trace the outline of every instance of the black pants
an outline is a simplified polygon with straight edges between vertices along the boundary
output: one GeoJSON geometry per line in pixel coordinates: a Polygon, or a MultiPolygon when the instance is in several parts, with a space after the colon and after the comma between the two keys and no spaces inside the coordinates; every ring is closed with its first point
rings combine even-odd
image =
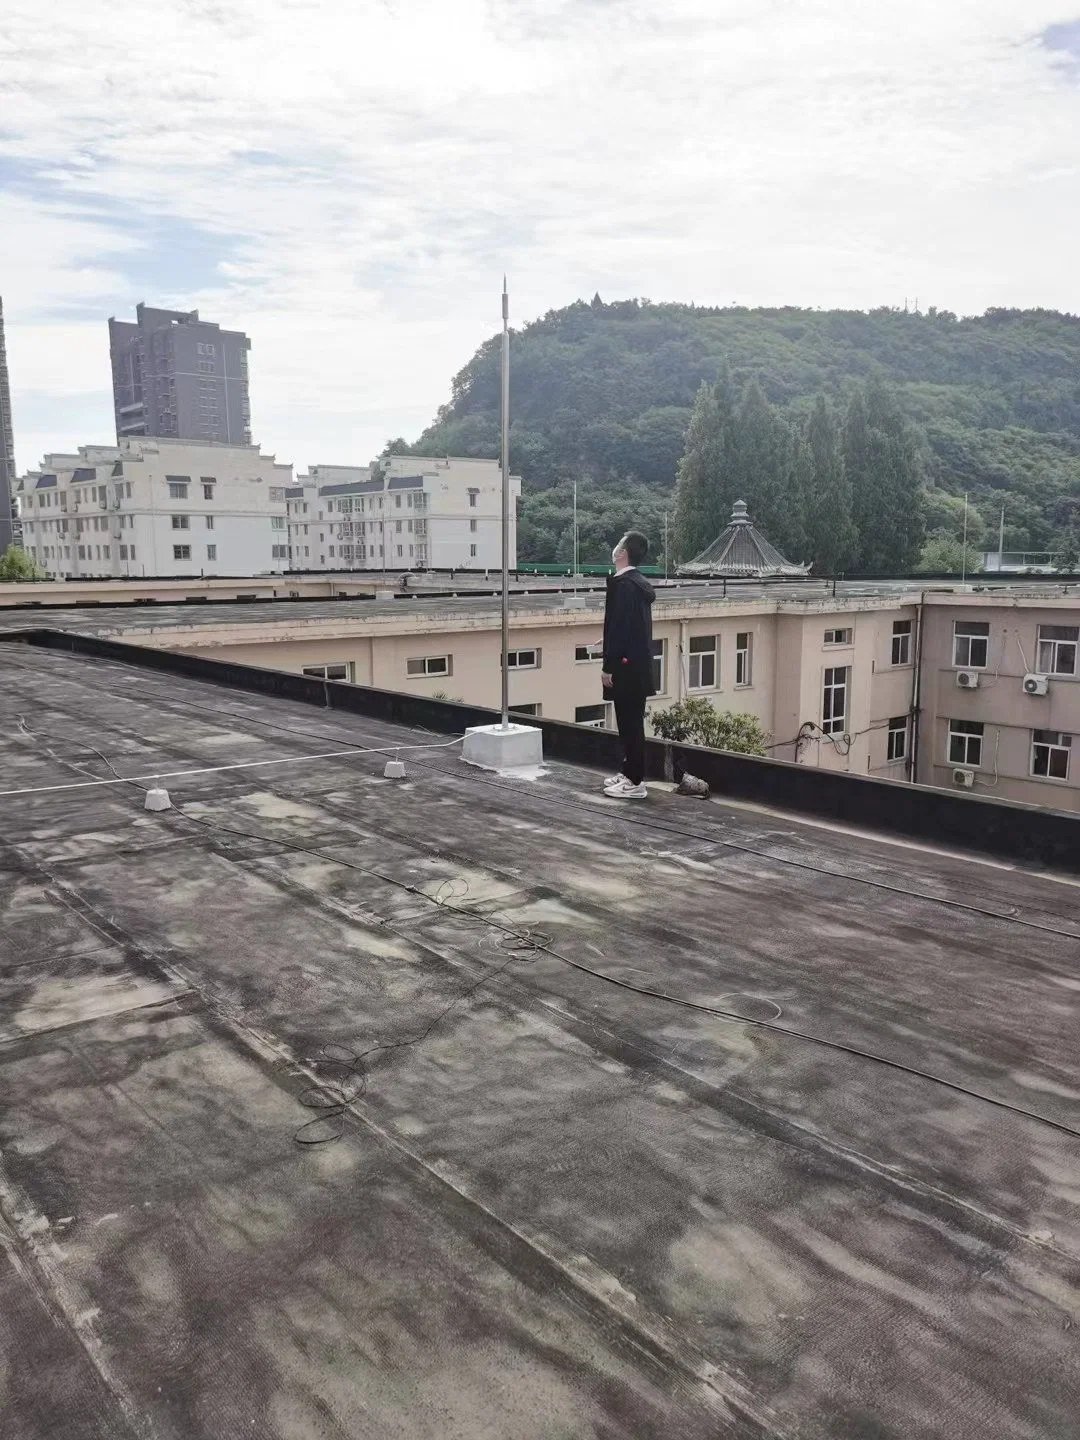
{"type": "Polygon", "coordinates": [[[635,785],[643,783],[645,772],[645,720],[646,696],[642,690],[616,683],[611,692],[614,705],[618,733],[624,748],[623,774],[635,785]]]}

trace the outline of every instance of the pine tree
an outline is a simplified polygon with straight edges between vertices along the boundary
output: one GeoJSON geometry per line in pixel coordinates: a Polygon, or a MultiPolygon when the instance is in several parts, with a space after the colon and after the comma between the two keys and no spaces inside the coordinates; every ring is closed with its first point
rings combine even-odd
{"type": "Polygon", "coordinates": [[[676,559],[684,561],[692,558],[714,539],[727,522],[730,511],[729,491],[731,483],[734,406],[730,375],[724,368],[714,386],[702,384],[697,393],[687,431],[684,451],[677,472],[676,514],[672,547],[676,559]]]}
{"type": "Polygon", "coordinates": [[[864,573],[899,575],[911,573],[918,559],[924,529],[921,502],[921,469],[912,433],[889,392],[880,383],[871,383],[863,394],[855,393],[849,405],[844,434],[844,461],[852,489],[852,512],[858,534],[856,567],[864,573]]]}
{"type": "Polygon", "coordinates": [[[787,505],[788,477],[785,473],[786,450],[784,427],[766,397],[759,383],[753,379],[745,389],[736,419],[734,435],[734,482],[731,500],[745,499],[752,520],[775,545],[784,546],[788,528],[787,505]]]}
{"type": "Polygon", "coordinates": [[[837,424],[824,396],[819,394],[801,440],[801,467],[805,476],[805,523],[807,539],[807,558],[811,559],[817,574],[836,576],[848,568],[855,556],[858,538],[852,515],[852,492],[844,461],[837,424]]]}

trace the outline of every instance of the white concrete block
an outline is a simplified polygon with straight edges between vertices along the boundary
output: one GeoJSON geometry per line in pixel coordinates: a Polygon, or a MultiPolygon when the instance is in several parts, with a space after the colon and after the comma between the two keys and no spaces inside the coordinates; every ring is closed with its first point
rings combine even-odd
{"type": "Polygon", "coordinates": [[[144,804],[144,808],[149,811],[163,811],[171,808],[171,802],[168,791],[163,788],[152,788],[147,790],[144,804]]]}
{"type": "Polygon", "coordinates": [[[542,732],[537,728],[511,722],[504,731],[501,723],[477,727],[471,727],[466,730],[462,753],[465,760],[483,768],[498,770],[519,769],[543,765],[542,732]]]}

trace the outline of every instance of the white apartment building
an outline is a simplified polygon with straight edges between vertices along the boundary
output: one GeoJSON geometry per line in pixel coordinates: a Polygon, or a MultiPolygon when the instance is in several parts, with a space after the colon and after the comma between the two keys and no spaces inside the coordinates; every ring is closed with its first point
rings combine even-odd
{"type": "MultiPolygon", "coordinates": [[[[386,456],[368,467],[315,465],[290,488],[287,497],[291,569],[298,571],[319,570],[495,569],[501,566],[501,474],[498,460],[457,457],[386,456]]],[[[509,548],[511,568],[517,564],[517,507],[522,479],[512,475],[509,548]]]]}
{"type": "Polygon", "coordinates": [[[257,447],[133,436],[113,445],[81,446],[76,454],[47,454],[40,468],[17,481],[26,550],[48,575],[59,579],[280,574],[290,566],[286,492],[293,482],[292,466],[261,453],[257,447]]]}

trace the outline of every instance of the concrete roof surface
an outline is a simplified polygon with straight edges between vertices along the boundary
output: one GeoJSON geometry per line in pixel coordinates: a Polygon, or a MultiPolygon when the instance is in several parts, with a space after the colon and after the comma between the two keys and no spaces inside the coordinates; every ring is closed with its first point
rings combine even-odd
{"type": "Polygon", "coordinates": [[[1080,1087],[1076,1018],[1080,957],[1077,889],[1054,878],[654,789],[646,804],[622,806],[599,795],[597,774],[560,765],[531,781],[473,771],[441,737],[114,663],[0,644],[0,791],[0,828],[0,1428],[6,1440],[369,1440],[748,1440],[762,1436],[864,1440],[1028,1440],[1076,1435],[1080,1402],[1080,1138],[1046,1122],[1075,1127],[1080,1087]],[[147,814],[141,783],[52,790],[114,775],[202,770],[165,781],[178,809],[147,814]],[[405,782],[385,781],[379,745],[415,746],[405,782]],[[304,1108],[313,1084],[346,1086],[338,1111],[304,1108]],[[340,750],[347,755],[257,768],[216,768],[340,750]]]}

